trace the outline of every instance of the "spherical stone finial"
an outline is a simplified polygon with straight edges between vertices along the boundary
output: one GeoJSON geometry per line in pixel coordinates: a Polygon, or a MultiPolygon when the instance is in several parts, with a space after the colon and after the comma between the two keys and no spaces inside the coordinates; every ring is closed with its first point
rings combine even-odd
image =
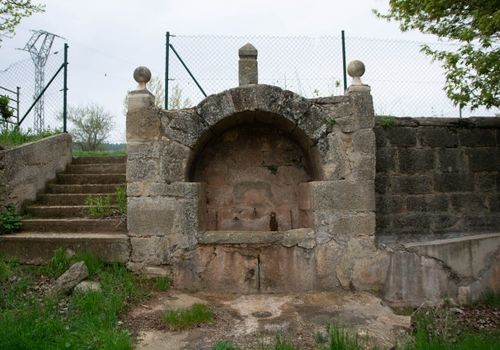
{"type": "Polygon", "coordinates": [[[351,85],[363,85],[363,84],[360,78],[365,72],[365,67],[364,63],[358,60],[354,60],[349,63],[347,69],[348,74],[353,78],[351,85]]]}
{"type": "Polygon", "coordinates": [[[143,66],[138,66],[134,71],[133,76],[135,80],[138,84],[137,90],[142,90],[146,89],[146,85],[151,79],[151,72],[147,67],[143,66]]]}

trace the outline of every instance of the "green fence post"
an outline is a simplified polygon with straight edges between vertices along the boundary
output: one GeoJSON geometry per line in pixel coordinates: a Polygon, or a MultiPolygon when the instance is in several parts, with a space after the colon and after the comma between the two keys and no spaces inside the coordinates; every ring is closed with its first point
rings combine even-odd
{"type": "Polygon", "coordinates": [[[67,89],[68,91],[67,84],[68,60],[68,45],[66,42],[64,45],[64,71],[63,78],[64,76],[63,82],[64,86],[63,87],[63,132],[66,133],[67,131],[67,89]]]}
{"type": "Polygon", "coordinates": [[[345,38],[345,32],[343,29],[341,32],[342,50],[343,70],[343,76],[344,92],[347,91],[347,79],[346,68],[346,57],[345,38]]]}
{"type": "Polygon", "coordinates": [[[166,31],[166,46],[165,51],[166,49],[165,56],[165,100],[164,105],[165,103],[165,109],[168,109],[168,98],[169,92],[168,94],[169,88],[169,58],[170,38],[170,32],[166,31]]]}

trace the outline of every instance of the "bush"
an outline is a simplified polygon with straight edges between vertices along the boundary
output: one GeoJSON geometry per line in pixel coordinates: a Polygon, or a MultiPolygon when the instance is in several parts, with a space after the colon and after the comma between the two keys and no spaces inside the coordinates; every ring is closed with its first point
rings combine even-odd
{"type": "Polygon", "coordinates": [[[0,212],[0,233],[11,233],[19,230],[22,226],[22,217],[16,213],[16,209],[14,205],[8,205],[4,211],[0,212]]]}

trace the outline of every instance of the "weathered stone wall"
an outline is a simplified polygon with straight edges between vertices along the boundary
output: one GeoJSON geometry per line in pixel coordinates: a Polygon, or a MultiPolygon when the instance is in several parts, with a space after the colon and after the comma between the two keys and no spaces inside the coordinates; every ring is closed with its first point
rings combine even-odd
{"type": "Polygon", "coordinates": [[[240,292],[263,291],[281,291],[342,288],[382,289],[388,262],[386,252],[377,251],[374,244],[375,224],[375,144],[373,107],[369,88],[360,85],[344,96],[308,100],[289,91],[266,85],[248,85],[209,96],[195,108],[178,110],[159,110],[154,107],[154,98],[145,89],[130,93],[127,120],[128,160],[127,164],[128,226],[132,249],[130,268],[143,271],[149,265],[164,265],[172,268],[175,283],[185,288],[206,288],[240,292]],[[223,137],[228,130],[241,129],[247,125],[263,125],[277,130],[295,143],[308,160],[311,181],[299,184],[297,195],[299,211],[307,214],[310,229],[289,229],[285,224],[280,232],[265,231],[265,226],[253,231],[208,231],[203,221],[209,192],[204,178],[196,176],[202,154],[211,141],[223,137]]]}
{"type": "Polygon", "coordinates": [[[10,149],[0,151],[0,208],[13,203],[19,211],[23,203],[35,200],[37,192],[44,188],[48,181],[55,178],[57,172],[63,171],[71,161],[72,140],[70,134],[61,134],[10,149]]]}
{"type": "Polygon", "coordinates": [[[377,147],[376,156],[376,168],[377,234],[381,241],[412,241],[431,238],[486,232],[499,232],[500,225],[500,118],[477,118],[461,119],[439,118],[396,118],[392,120],[378,120],[375,130],[377,147]]]}

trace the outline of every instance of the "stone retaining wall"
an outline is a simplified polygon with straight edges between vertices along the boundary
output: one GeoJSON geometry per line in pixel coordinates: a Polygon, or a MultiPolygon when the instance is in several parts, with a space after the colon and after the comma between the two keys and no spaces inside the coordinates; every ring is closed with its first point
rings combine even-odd
{"type": "Polygon", "coordinates": [[[474,118],[462,119],[440,118],[377,118],[376,135],[376,167],[377,235],[381,241],[411,241],[424,239],[485,232],[500,232],[500,118],[474,118]]]}
{"type": "Polygon", "coordinates": [[[10,149],[0,151],[0,208],[13,203],[19,211],[24,202],[34,201],[38,192],[43,189],[48,181],[55,178],[57,172],[63,171],[71,161],[72,140],[70,134],[59,134],[41,140],[26,144],[10,149]]]}

